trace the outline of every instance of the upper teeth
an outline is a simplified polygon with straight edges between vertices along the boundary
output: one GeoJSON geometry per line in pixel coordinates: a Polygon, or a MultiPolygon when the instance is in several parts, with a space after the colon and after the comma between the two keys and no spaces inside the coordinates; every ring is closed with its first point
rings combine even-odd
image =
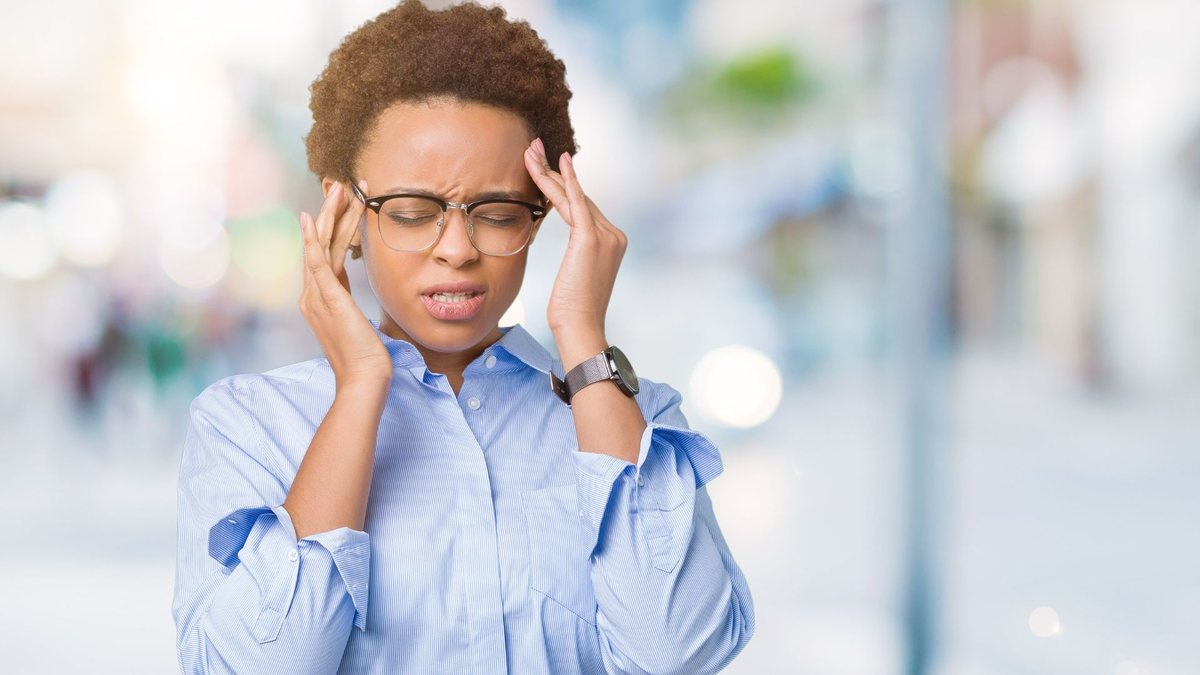
{"type": "Polygon", "coordinates": [[[461,302],[477,294],[475,293],[453,293],[455,294],[438,292],[432,295],[433,298],[439,301],[453,303],[461,302]]]}

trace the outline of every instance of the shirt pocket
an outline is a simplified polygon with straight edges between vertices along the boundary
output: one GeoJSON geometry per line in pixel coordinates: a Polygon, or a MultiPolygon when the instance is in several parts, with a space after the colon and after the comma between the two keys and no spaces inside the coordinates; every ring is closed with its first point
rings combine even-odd
{"type": "Polygon", "coordinates": [[[530,552],[530,587],[571,612],[589,624],[595,625],[597,605],[591,580],[591,541],[577,503],[577,491],[575,483],[528,491],[525,507],[526,521],[530,552]]]}

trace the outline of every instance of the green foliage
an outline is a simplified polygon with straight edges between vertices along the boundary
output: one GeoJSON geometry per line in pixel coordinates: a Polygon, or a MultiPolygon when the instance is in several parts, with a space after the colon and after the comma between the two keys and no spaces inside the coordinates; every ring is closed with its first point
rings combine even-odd
{"type": "Polygon", "coordinates": [[[718,99],[732,105],[746,105],[760,107],[783,107],[809,97],[817,88],[814,76],[795,54],[781,47],[775,47],[758,53],[745,55],[721,67],[713,79],[713,90],[718,99]]]}
{"type": "Polygon", "coordinates": [[[683,128],[702,128],[710,124],[741,126],[758,131],[767,131],[776,123],[797,115],[800,107],[815,98],[820,88],[816,75],[806,62],[792,49],[782,46],[771,46],[721,63],[697,64],[664,99],[664,113],[683,128]]]}

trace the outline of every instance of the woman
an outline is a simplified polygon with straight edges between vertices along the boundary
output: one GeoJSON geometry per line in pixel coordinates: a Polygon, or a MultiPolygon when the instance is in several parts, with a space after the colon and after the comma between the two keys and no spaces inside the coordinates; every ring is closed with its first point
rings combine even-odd
{"type": "Polygon", "coordinates": [[[409,0],[348,35],[312,88],[313,129],[307,139],[310,167],[321,180],[326,199],[316,217],[301,213],[306,268],[300,306],[326,357],[215,382],[194,400],[179,481],[179,549],[174,605],[181,668],[187,673],[708,673],[728,664],[754,632],[750,591],[719,530],[704,484],[722,471],[718,451],[705,436],[687,428],[676,389],[640,377],[604,336],[604,318],[627,238],[585,194],[574,171],[565,69],[526,22],[508,22],[504,11],[466,4],[435,12],[409,0]],[[520,324],[500,329],[497,323],[519,292],[529,249],[548,210],[557,209],[571,233],[546,313],[560,357],[556,360],[520,324]],[[367,320],[353,300],[344,266],[346,253],[363,260],[382,311],[379,321],[367,320]]]}

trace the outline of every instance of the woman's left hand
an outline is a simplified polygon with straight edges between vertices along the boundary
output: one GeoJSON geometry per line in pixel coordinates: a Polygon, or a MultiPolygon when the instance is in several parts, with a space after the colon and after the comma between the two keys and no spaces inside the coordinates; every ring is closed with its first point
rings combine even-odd
{"type": "Polygon", "coordinates": [[[627,246],[627,235],[606,218],[581,188],[569,153],[564,152],[559,161],[561,173],[554,171],[547,160],[543,144],[539,138],[534,140],[525,152],[526,167],[538,187],[550,200],[570,228],[567,249],[553,287],[547,310],[548,325],[555,334],[603,336],[607,308],[620,264],[627,246]]]}

